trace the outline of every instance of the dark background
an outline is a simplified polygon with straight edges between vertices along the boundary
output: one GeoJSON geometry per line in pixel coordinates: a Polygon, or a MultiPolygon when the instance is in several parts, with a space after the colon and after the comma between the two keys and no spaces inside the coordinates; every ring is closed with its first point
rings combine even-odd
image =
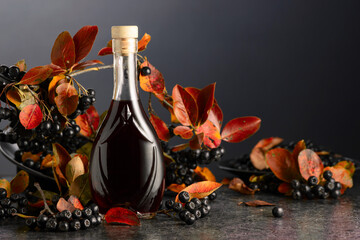
{"type": "MultiPolygon", "coordinates": [[[[102,1],[88,0],[66,1],[50,1],[46,0],[18,1],[2,0],[0,11],[0,63],[10,65],[25,57],[29,68],[50,63],[50,54],[53,43],[59,33],[67,29],[73,36],[83,25],[98,25],[99,33],[92,52],[86,59],[99,59],[108,64],[112,63],[111,56],[97,57],[97,51],[104,46],[110,38],[110,26],[115,25],[123,25],[134,24],[139,26],[141,36],[146,32],[152,36],[152,40],[144,54],[163,73],[169,93],[176,83],[186,86],[193,86],[201,88],[213,82],[217,83],[216,98],[223,110],[225,123],[235,117],[251,115],[259,116],[262,120],[262,126],[259,132],[250,139],[242,143],[233,144],[223,143],[227,151],[226,159],[248,152],[257,141],[264,137],[277,136],[290,140],[311,139],[344,155],[360,159],[359,146],[360,125],[359,116],[359,87],[360,1],[253,1],[211,1],[207,0],[195,1],[133,1],[102,1]]],[[[77,78],[85,87],[97,89],[97,108],[100,113],[108,108],[112,93],[113,83],[111,69],[82,75],[77,78]]],[[[5,158],[0,157],[0,175],[14,174],[15,169],[5,158]]],[[[154,106],[161,115],[168,117],[158,104],[154,106]]],[[[148,96],[141,92],[144,99],[148,96]]]]}

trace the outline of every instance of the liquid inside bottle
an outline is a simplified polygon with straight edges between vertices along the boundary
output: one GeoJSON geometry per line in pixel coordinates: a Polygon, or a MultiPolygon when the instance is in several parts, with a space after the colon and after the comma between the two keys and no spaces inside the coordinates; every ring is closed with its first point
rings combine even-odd
{"type": "Polygon", "coordinates": [[[139,99],[137,87],[137,71],[136,58],[137,42],[136,38],[115,38],[113,33],[114,67],[114,74],[115,82],[113,99],[105,119],[96,137],[92,150],[90,166],[90,185],[93,199],[99,206],[102,212],[106,212],[109,208],[118,206],[129,207],[134,210],[143,213],[154,212],[158,210],[163,195],[165,183],[164,178],[164,170],[162,152],[157,136],[149,120],[148,119],[139,99]]]}

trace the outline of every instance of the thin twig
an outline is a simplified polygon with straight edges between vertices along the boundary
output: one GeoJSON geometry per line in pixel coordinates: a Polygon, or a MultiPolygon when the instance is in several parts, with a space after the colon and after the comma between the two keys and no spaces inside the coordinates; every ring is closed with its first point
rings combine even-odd
{"type": "Polygon", "coordinates": [[[34,184],[34,185],[40,193],[42,198],[44,202],[44,209],[39,213],[42,214],[46,211],[47,211],[54,216],[56,215],[52,212],[47,203],[46,200],[43,190],[41,188],[39,183],[37,182],[35,183],[34,184]]]}
{"type": "Polygon", "coordinates": [[[105,65],[103,66],[91,68],[86,69],[73,72],[68,75],[72,77],[73,77],[84,73],[94,71],[98,71],[104,69],[109,69],[113,68],[113,65],[105,65]]]}

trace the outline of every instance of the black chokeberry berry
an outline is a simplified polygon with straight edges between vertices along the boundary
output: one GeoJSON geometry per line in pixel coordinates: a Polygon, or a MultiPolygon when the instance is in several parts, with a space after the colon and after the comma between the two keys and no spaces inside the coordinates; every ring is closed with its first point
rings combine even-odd
{"type": "Polygon", "coordinates": [[[175,212],[180,212],[183,208],[182,209],[182,204],[178,202],[175,202],[173,206],[174,207],[172,207],[175,212]]]}
{"type": "Polygon", "coordinates": [[[13,207],[11,207],[7,209],[7,212],[8,216],[9,216],[13,217],[15,215],[12,215],[18,213],[18,212],[17,208],[13,207]]]}
{"type": "Polygon", "coordinates": [[[330,180],[331,177],[332,179],[332,172],[329,170],[327,170],[323,172],[323,176],[325,180],[330,180]]]}
{"type": "Polygon", "coordinates": [[[169,201],[168,199],[165,203],[165,207],[170,210],[171,209],[172,209],[175,203],[174,201],[169,199],[169,201]]]}
{"type": "Polygon", "coordinates": [[[7,193],[6,189],[2,188],[0,188],[0,200],[6,198],[7,194],[7,193]]]}
{"type": "Polygon", "coordinates": [[[313,187],[313,189],[312,189],[314,194],[318,197],[321,197],[325,192],[325,191],[324,187],[320,185],[315,185],[317,186],[313,187]]]}
{"type": "Polygon", "coordinates": [[[27,206],[28,204],[28,199],[24,197],[22,197],[18,202],[20,206],[27,206]]]}
{"type": "Polygon", "coordinates": [[[100,215],[96,215],[97,223],[98,225],[101,224],[102,220],[102,217],[100,215]]]}
{"type": "Polygon", "coordinates": [[[199,209],[201,213],[201,218],[202,218],[208,215],[209,214],[209,210],[207,206],[205,205],[206,206],[201,206],[199,209]]]}
{"type": "Polygon", "coordinates": [[[80,220],[82,229],[86,229],[90,227],[91,225],[91,223],[89,219],[85,218],[80,220]]]}
{"type": "Polygon", "coordinates": [[[141,72],[140,70],[142,76],[147,76],[151,74],[151,69],[149,67],[145,66],[141,68],[141,72]]]}
{"type": "Polygon", "coordinates": [[[189,211],[185,209],[181,211],[180,210],[179,217],[182,221],[185,221],[188,215],[191,214],[190,211],[189,211]]]}
{"type": "Polygon", "coordinates": [[[64,132],[64,136],[71,138],[72,137],[76,134],[74,129],[69,127],[65,129],[64,132]]]}
{"type": "Polygon", "coordinates": [[[21,196],[19,194],[13,193],[15,194],[11,194],[10,199],[11,201],[16,202],[20,200],[21,196]]]}
{"type": "Polygon", "coordinates": [[[252,190],[256,190],[259,189],[259,185],[257,183],[253,182],[252,181],[249,185],[249,188],[254,189],[252,190]]]}
{"type": "Polygon", "coordinates": [[[7,75],[9,70],[9,67],[5,66],[6,65],[1,65],[0,68],[0,74],[7,75]]]}
{"type": "Polygon", "coordinates": [[[21,207],[19,208],[18,209],[18,213],[23,214],[25,215],[28,211],[27,207],[21,207]]]}
{"type": "Polygon", "coordinates": [[[26,159],[24,163],[24,165],[30,168],[33,168],[35,163],[32,159],[26,159]]]}
{"type": "Polygon", "coordinates": [[[91,226],[96,226],[97,224],[97,218],[93,215],[91,215],[88,219],[90,220],[91,226]]]}
{"type": "Polygon", "coordinates": [[[300,192],[303,194],[307,194],[307,193],[311,192],[311,187],[305,184],[301,184],[300,188],[300,192]]]}
{"type": "Polygon", "coordinates": [[[34,229],[37,225],[37,221],[36,218],[27,218],[25,221],[26,227],[27,225],[30,229],[34,229]]]}
{"type": "Polygon", "coordinates": [[[194,224],[196,220],[196,216],[194,214],[190,213],[191,214],[186,215],[185,223],[188,225],[190,225],[194,224]]]}
{"type": "Polygon", "coordinates": [[[209,199],[205,198],[201,200],[201,204],[204,206],[206,206],[210,205],[210,203],[209,199]]]}
{"type": "Polygon", "coordinates": [[[58,229],[63,232],[65,232],[69,231],[69,223],[65,221],[63,221],[59,222],[59,224],[58,229]]]}
{"type": "Polygon", "coordinates": [[[59,213],[61,214],[59,215],[61,219],[66,220],[70,220],[72,216],[72,214],[69,210],[65,210],[59,213]]]}
{"type": "Polygon", "coordinates": [[[208,196],[209,200],[213,201],[214,200],[217,198],[217,194],[218,193],[214,192],[212,193],[208,196]]]}
{"type": "Polygon", "coordinates": [[[329,192],[335,189],[335,184],[336,183],[327,181],[324,185],[325,190],[329,192]]]}
{"type": "Polygon", "coordinates": [[[338,189],[334,189],[336,190],[331,191],[331,197],[335,198],[336,200],[339,196],[340,198],[341,193],[342,192],[338,189]]]}
{"type": "Polygon", "coordinates": [[[79,209],[75,209],[72,214],[72,218],[74,219],[78,219],[82,217],[82,211],[79,209]]]}
{"type": "Polygon", "coordinates": [[[4,208],[6,208],[10,206],[11,204],[11,200],[9,198],[5,198],[1,200],[0,201],[0,205],[4,208]]]}
{"type": "Polygon", "coordinates": [[[194,179],[190,176],[185,176],[183,181],[186,186],[187,186],[191,185],[194,181],[194,179]]]}
{"type": "Polygon", "coordinates": [[[185,203],[189,201],[190,199],[190,194],[188,192],[184,191],[183,191],[181,192],[180,192],[178,197],[180,201],[180,202],[185,203]]]}
{"type": "Polygon", "coordinates": [[[295,179],[293,179],[290,184],[291,184],[292,189],[297,190],[298,188],[299,190],[301,185],[299,180],[295,179]]]}
{"type": "Polygon", "coordinates": [[[9,78],[13,79],[11,80],[16,80],[20,72],[20,69],[16,66],[11,66],[8,71],[8,74],[9,78]]]}
{"type": "Polygon", "coordinates": [[[310,176],[308,179],[308,185],[311,186],[315,186],[318,182],[318,178],[315,176],[310,176]]]}
{"type": "Polygon", "coordinates": [[[37,219],[37,226],[40,228],[44,228],[46,227],[46,223],[48,220],[49,219],[48,216],[47,216],[43,214],[42,214],[38,216],[37,219]]]}
{"type": "Polygon", "coordinates": [[[74,231],[77,231],[81,229],[81,222],[79,220],[75,219],[76,220],[71,221],[69,227],[70,225],[70,229],[74,231]]]}
{"type": "Polygon", "coordinates": [[[194,213],[194,214],[197,220],[198,219],[202,217],[202,214],[200,210],[198,209],[196,209],[194,213]]]}
{"type": "Polygon", "coordinates": [[[302,196],[301,192],[299,191],[301,190],[293,190],[292,195],[293,199],[298,200],[300,200],[302,196]]]}
{"type": "Polygon", "coordinates": [[[342,187],[340,182],[335,182],[334,187],[335,190],[340,190],[342,187]]]}
{"type": "Polygon", "coordinates": [[[281,218],[284,214],[284,210],[280,207],[275,207],[272,209],[272,213],[274,217],[281,218]]]}
{"type": "Polygon", "coordinates": [[[194,213],[195,209],[196,211],[196,206],[194,202],[187,202],[185,205],[185,209],[186,209],[192,213],[194,213]]]}
{"type": "Polygon", "coordinates": [[[87,92],[90,97],[95,97],[96,93],[94,89],[88,89],[87,92]]]}
{"type": "Polygon", "coordinates": [[[195,208],[198,209],[200,206],[201,208],[202,203],[201,202],[198,198],[192,198],[191,201],[192,202],[195,204],[195,208]]]}
{"type": "Polygon", "coordinates": [[[82,214],[84,218],[88,218],[92,215],[92,211],[91,208],[87,207],[82,210],[82,214]]]}
{"type": "Polygon", "coordinates": [[[46,223],[46,229],[50,230],[51,231],[55,231],[57,228],[58,223],[56,219],[54,218],[50,218],[46,223]]]}

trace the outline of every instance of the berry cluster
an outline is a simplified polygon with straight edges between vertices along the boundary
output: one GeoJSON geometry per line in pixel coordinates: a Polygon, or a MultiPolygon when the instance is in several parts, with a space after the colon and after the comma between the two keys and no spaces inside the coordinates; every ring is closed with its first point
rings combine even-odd
{"type": "Polygon", "coordinates": [[[260,181],[256,182],[253,182],[249,183],[249,188],[256,190],[258,189],[265,192],[276,193],[278,193],[278,186],[279,186],[281,182],[276,176],[272,174],[268,174],[263,176],[260,181]]]}
{"type": "Polygon", "coordinates": [[[96,96],[95,98],[96,93],[94,89],[88,89],[87,91],[87,95],[81,95],[79,98],[79,102],[76,110],[75,111],[75,112],[68,116],[68,118],[73,119],[82,114],[84,114],[87,109],[96,102],[96,96]]]}
{"type": "Polygon", "coordinates": [[[219,161],[225,153],[225,149],[222,147],[215,148],[210,150],[200,149],[196,150],[186,150],[174,152],[169,149],[163,141],[163,150],[172,157],[175,161],[167,165],[166,170],[166,185],[169,185],[173,183],[180,184],[184,183],[186,186],[191,185],[194,181],[194,169],[200,164],[208,164],[214,161],[219,161]]]}
{"type": "Polygon", "coordinates": [[[21,194],[11,194],[9,199],[8,197],[7,199],[7,193],[6,189],[2,188],[0,188],[0,218],[13,217],[15,213],[26,214],[28,210],[27,205],[28,207],[28,199],[24,196],[21,194]]]}
{"type": "Polygon", "coordinates": [[[16,66],[11,66],[9,67],[5,65],[0,65],[0,72],[1,76],[0,85],[1,87],[5,87],[10,81],[10,83],[15,82],[19,82],[25,74],[27,72],[22,71],[16,66]]]}
{"type": "MultiPolygon", "coordinates": [[[[35,228],[43,229],[49,231],[57,231],[66,232],[70,230],[73,231],[77,231],[81,229],[86,229],[100,225],[102,221],[102,218],[99,213],[99,207],[95,204],[90,204],[89,206],[84,208],[83,210],[77,209],[72,212],[66,210],[58,212],[54,215],[41,214],[36,218],[28,218],[25,222],[27,226],[31,229],[37,229],[35,228]]],[[[55,195],[52,199],[52,202],[55,207],[60,196],[55,195]]]]}
{"type": "Polygon", "coordinates": [[[291,186],[293,190],[292,195],[293,199],[298,200],[305,196],[308,199],[312,199],[316,198],[325,199],[331,196],[333,198],[337,199],[341,194],[341,184],[335,181],[332,177],[332,172],[327,170],[323,174],[323,176],[326,181],[322,184],[318,184],[318,179],[314,176],[309,177],[307,183],[302,183],[295,179],[291,181],[291,186]]]}
{"type": "Polygon", "coordinates": [[[181,203],[171,200],[167,200],[165,203],[166,208],[169,210],[173,210],[178,214],[179,218],[187,224],[190,225],[194,224],[197,219],[203,218],[208,215],[211,209],[210,202],[214,200],[217,196],[216,192],[211,193],[208,197],[202,199],[194,198],[190,199],[190,195],[188,192],[184,191],[179,193],[179,199],[181,203]]]}

